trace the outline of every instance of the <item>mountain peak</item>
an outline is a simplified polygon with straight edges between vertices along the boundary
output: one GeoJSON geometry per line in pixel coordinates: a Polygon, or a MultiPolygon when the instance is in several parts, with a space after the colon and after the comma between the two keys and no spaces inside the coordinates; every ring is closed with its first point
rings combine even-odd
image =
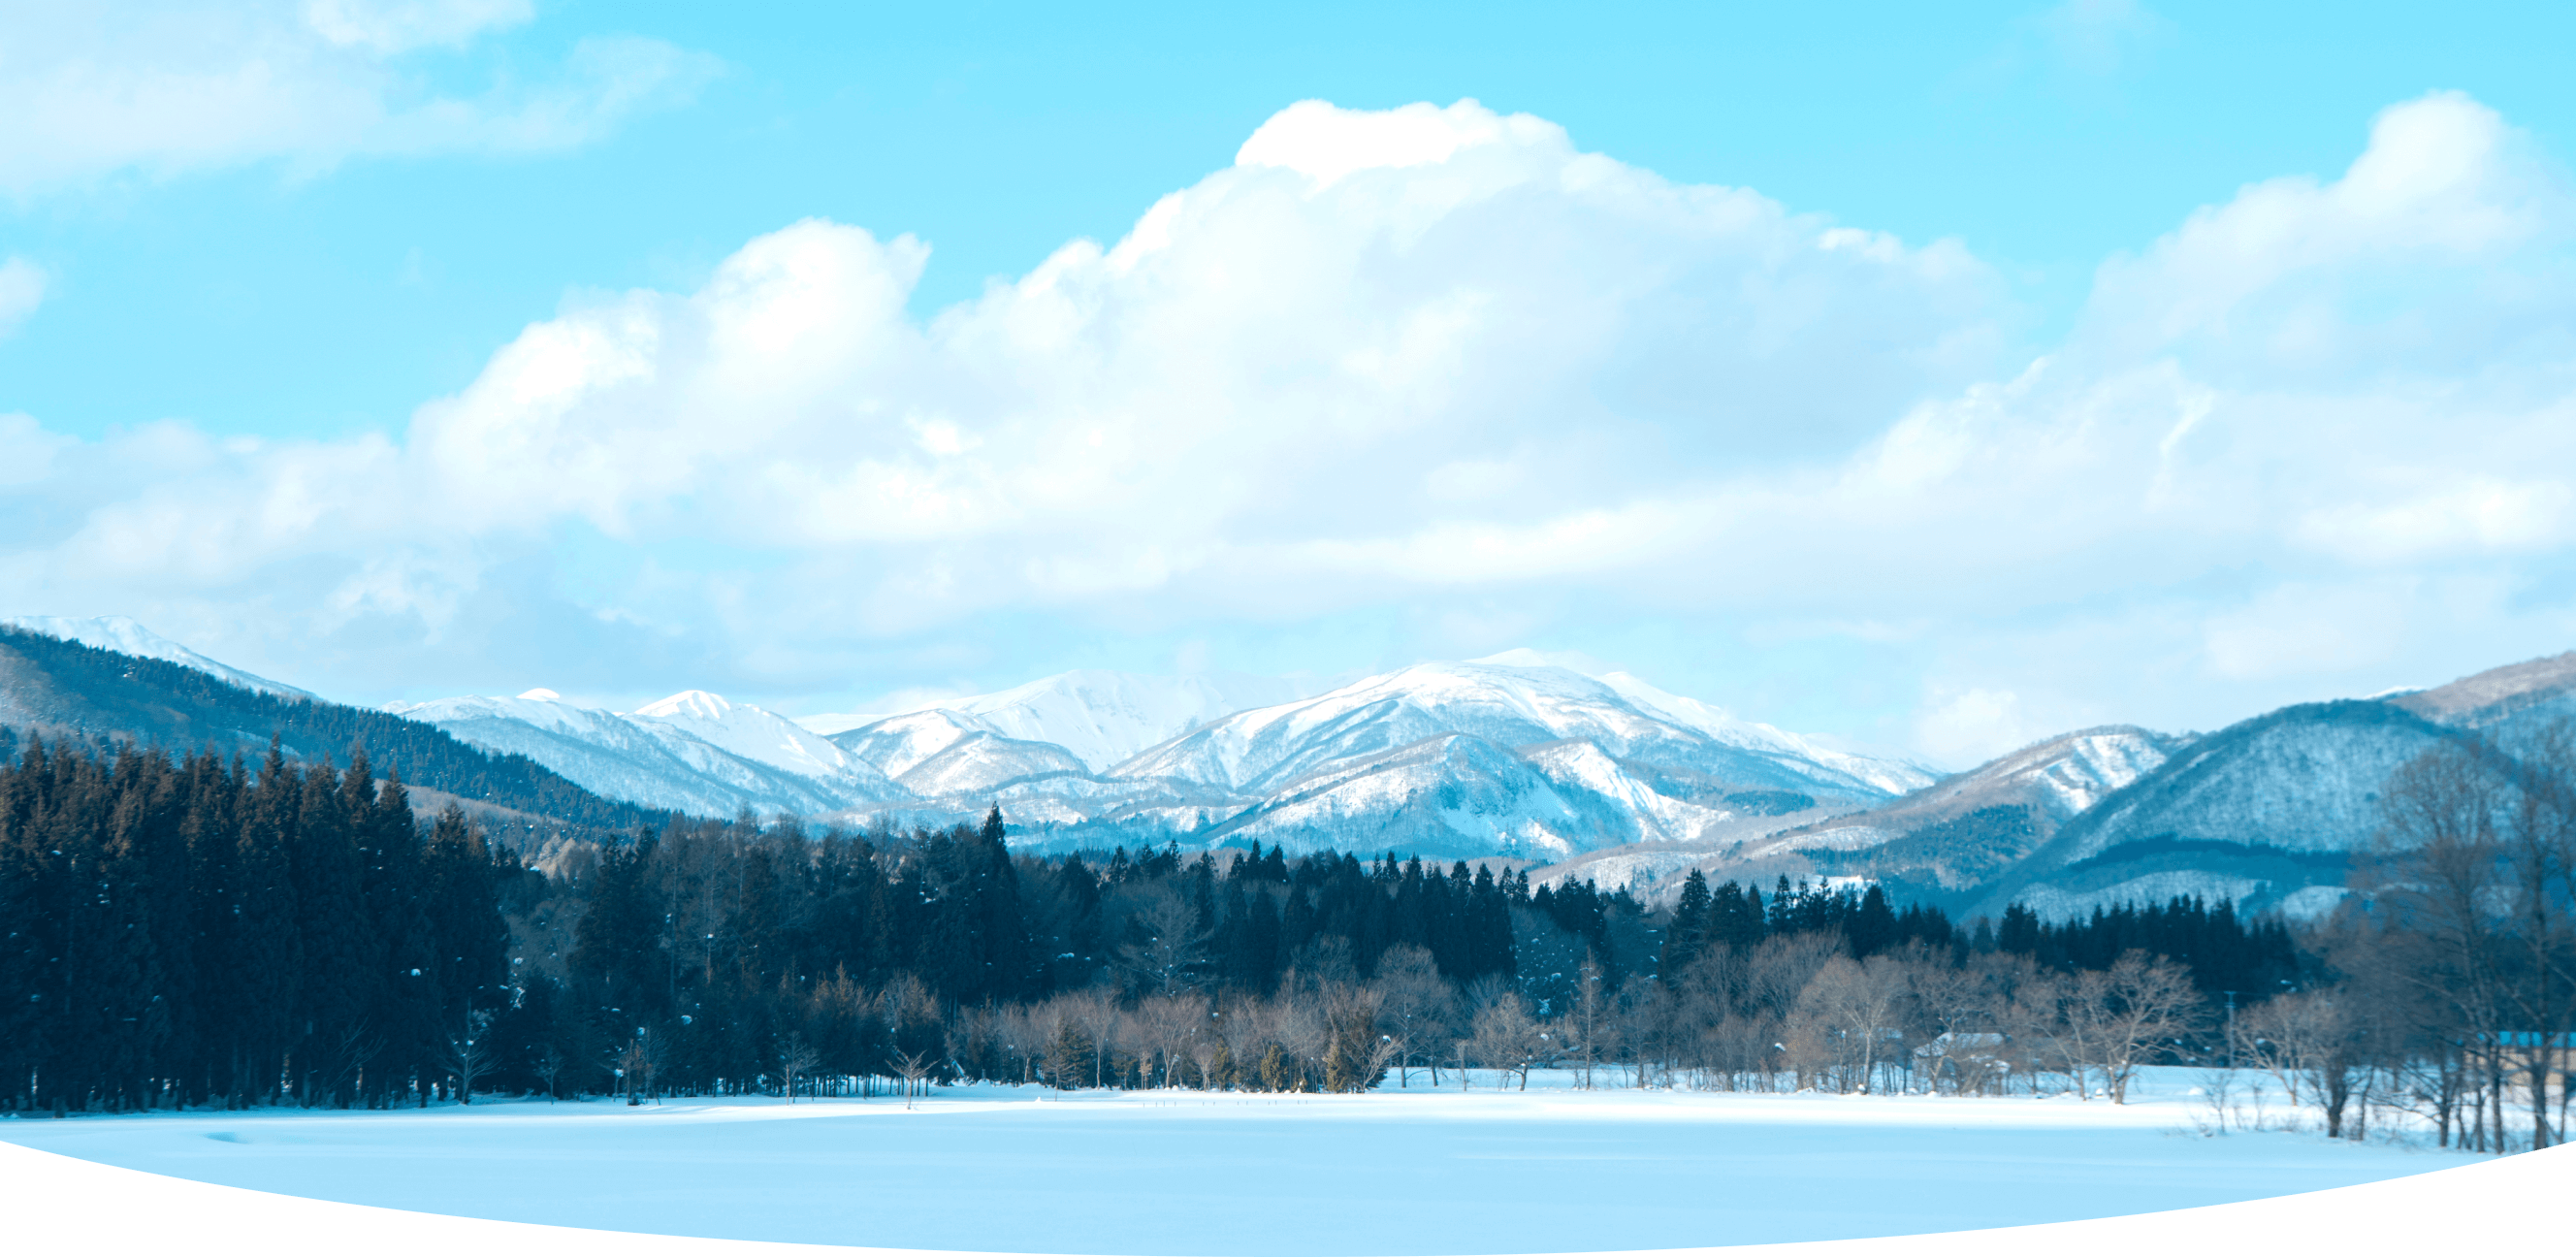
{"type": "MultiPolygon", "coordinates": [[[[723,721],[733,709],[733,705],[720,696],[706,691],[693,689],[683,691],[637,709],[636,715],[658,719],[686,718],[723,721]]],[[[548,701],[554,697],[548,693],[548,701]]]]}
{"type": "Polygon", "coordinates": [[[550,689],[538,687],[526,691],[516,696],[519,700],[550,703],[562,701],[559,693],[550,689]]]}

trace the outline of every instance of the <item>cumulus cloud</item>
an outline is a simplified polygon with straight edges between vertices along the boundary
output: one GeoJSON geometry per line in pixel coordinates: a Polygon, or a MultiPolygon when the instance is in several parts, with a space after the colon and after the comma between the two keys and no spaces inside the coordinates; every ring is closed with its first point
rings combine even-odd
{"type": "Polygon", "coordinates": [[[592,141],[638,113],[686,99],[714,72],[712,59],[656,41],[621,35],[581,40],[558,72],[526,80],[495,76],[488,85],[455,91],[456,65],[420,61],[422,52],[454,52],[530,19],[527,0],[278,0],[231,5],[128,0],[113,4],[48,6],[13,16],[0,81],[0,188],[24,197],[131,172],[154,178],[277,159],[307,171],[368,154],[558,150],[592,141]]]}
{"type": "Polygon", "coordinates": [[[2446,93],[2389,108],[2347,171],[2253,185],[2104,267],[2075,331],[2037,356],[2016,341],[2010,292],[1955,242],[1905,242],[1731,188],[1682,185],[1574,145],[1556,125],[1463,102],[1371,113],[1303,102],[1270,119],[1227,167],[1155,203],[1118,242],[1073,241],[1027,274],[923,321],[905,312],[929,246],[815,219],[751,240],[697,290],[584,297],[501,347],[469,387],[423,406],[400,438],[232,448],[174,426],[61,450],[0,571],[31,590],[188,589],[213,616],[288,606],[315,639],[364,631],[415,642],[543,602],[658,659],[678,654],[801,675],[939,643],[971,623],[1075,623],[1193,636],[1214,625],[1300,627],[1395,608],[1426,653],[1484,653],[1533,632],[1575,645],[1647,616],[1706,626],[1713,643],[1793,625],[1897,657],[1913,706],[1873,734],[1954,764],[2101,718],[2191,723],[2391,665],[2411,674],[2576,630],[2567,607],[2515,590],[2525,565],[2566,551],[2576,450],[2576,322],[2566,264],[2576,212],[2554,167],[2490,109],[2446,93]],[[2412,599],[2443,598],[2443,614],[2392,613],[2412,599]]]}

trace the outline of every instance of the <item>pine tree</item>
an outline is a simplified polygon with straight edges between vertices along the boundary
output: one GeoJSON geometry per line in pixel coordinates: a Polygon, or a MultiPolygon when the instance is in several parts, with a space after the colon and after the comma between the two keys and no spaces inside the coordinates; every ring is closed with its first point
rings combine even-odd
{"type": "Polygon", "coordinates": [[[1897,939],[1897,923],[1881,887],[1874,883],[1867,888],[1858,906],[1845,922],[1844,933],[1849,949],[1855,958],[1863,959],[1889,948],[1897,939]]]}
{"type": "Polygon", "coordinates": [[[1706,879],[1701,870],[1693,868],[1687,877],[1671,918],[1659,959],[1658,972],[1667,983],[1673,982],[1701,952],[1709,934],[1712,898],[1706,879]]]}
{"type": "Polygon", "coordinates": [[[46,892],[53,862],[39,825],[42,810],[39,784],[47,775],[49,757],[42,736],[28,736],[13,771],[0,772],[0,1107],[35,1101],[26,1081],[43,1077],[50,1054],[55,1005],[48,1005],[50,958],[56,956],[51,897],[46,892]]]}
{"type": "Polygon", "coordinates": [[[235,1094],[257,1104],[273,1101],[287,1083],[288,1058],[299,1036],[297,1013],[302,1004],[306,970],[295,861],[304,784],[301,772],[286,764],[274,739],[243,813],[236,892],[234,980],[225,995],[236,1002],[235,1094]]]}
{"type": "Polygon", "coordinates": [[[363,1070],[383,1047],[367,1017],[378,1001],[378,987],[390,977],[367,910],[364,855],[351,825],[359,797],[373,798],[363,759],[344,777],[327,760],[304,775],[293,848],[296,904],[304,951],[292,1079],[303,1103],[350,1106],[363,1070]]]}
{"type": "Polygon", "coordinates": [[[1047,1072],[1049,1082],[1058,1090],[1080,1089],[1086,1086],[1094,1066],[1094,1046],[1072,1018],[1068,1017],[1059,1023],[1057,1033],[1047,1053],[1047,1072]]]}

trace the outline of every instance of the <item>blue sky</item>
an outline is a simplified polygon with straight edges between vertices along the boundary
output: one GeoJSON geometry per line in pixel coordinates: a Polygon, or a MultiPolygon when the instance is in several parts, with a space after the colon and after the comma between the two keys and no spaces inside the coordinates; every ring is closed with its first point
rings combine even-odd
{"type": "Polygon", "coordinates": [[[0,588],[23,614],[129,614],[226,660],[355,701],[545,686],[615,704],[698,685],[789,711],[848,710],[900,689],[997,687],[1072,665],[1345,674],[1522,645],[1585,653],[1758,718],[1959,763],[2063,726],[2113,719],[2206,728],[2279,702],[2420,683],[2576,644],[2568,469],[2568,184],[2575,15],[2561,6],[1384,6],[857,9],[321,0],[0,15],[0,190],[0,507],[0,588]],[[1069,241],[1116,244],[1177,195],[1162,259],[1062,258],[1069,241]]]}

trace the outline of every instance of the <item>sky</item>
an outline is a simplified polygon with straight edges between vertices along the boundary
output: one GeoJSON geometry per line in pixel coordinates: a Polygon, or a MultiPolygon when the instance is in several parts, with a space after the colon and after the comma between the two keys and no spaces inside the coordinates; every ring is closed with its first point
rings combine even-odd
{"type": "Polygon", "coordinates": [[[2060,4],[1564,6],[728,6],[419,0],[61,6],[0,4],[0,614],[129,616],[228,663],[356,703],[546,688],[612,707],[699,687],[789,713],[880,710],[893,698],[997,689],[1073,666],[1331,678],[1524,646],[1591,659],[1764,721],[1953,767],[2090,723],[2208,730],[2287,702],[2376,693],[2576,647],[2576,89],[2562,67],[2576,17],[2566,6],[2060,4]]]}

